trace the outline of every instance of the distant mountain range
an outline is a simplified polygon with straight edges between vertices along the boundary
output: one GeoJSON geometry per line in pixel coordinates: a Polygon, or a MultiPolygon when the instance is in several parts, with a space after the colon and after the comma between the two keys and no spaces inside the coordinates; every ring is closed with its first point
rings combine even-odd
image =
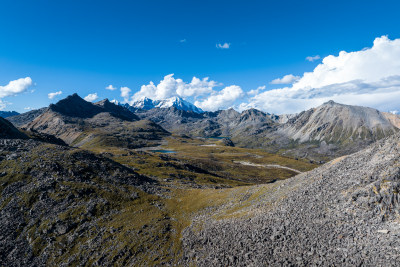
{"type": "Polygon", "coordinates": [[[191,103],[179,97],[172,97],[167,99],[161,100],[153,100],[149,98],[145,97],[142,98],[132,103],[131,105],[127,104],[121,104],[125,107],[134,112],[142,110],[149,110],[155,108],[167,108],[174,107],[178,109],[179,110],[187,111],[191,111],[197,113],[201,113],[204,111],[191,103]]]}
{"type": "MultiPolygon", "coordinates": [[[[134,148],[149,145],[154,145],[164,136],[170,134],[158,125],[148,120],[140,120],[137,116],[127,109],[121,106],[115,105],[106,99],[95,103],[87,102],[75,93],[41,111],[39,116],[32,116],[33,121],[26,121],[22,128],[31,131],[52,135],[63,140],[66,144],[78,147],[87,146],[101,146],[105,144],[114,146],[134,148]]],[[[23,114],[18,116],[22,117],[23,114]]]]}
{"type": "Polygon", "coordinates": [[[146,136],[152,140],[158,139],[167,132],[195,137],[229,137],[237,146],[252,148],[260,148],[273,153],[280,153],[286,155],[317,160],[326,160],[357,151],[376,141],[399,131],[400,119],[398,115],[380,112],[375,109],[364,107],[340,104],[330,101],[318,107],[296,114],[277,115],[266,113],[256,109],[251,109],[241,112],[231,109],[212,112],[205,112],[179,97],[172,98],[160,101],[143,98],[132,105],[118,105],[105,100],[93,104],[85,101],[75,94],[45,108],[6,118],[16,126],[49,134],[61,139],[68,144],[80,145],[100,136],[107,139],[114,134],[124,136],[126,146],[130,141],[132,146],[140,146],[146,143],[146,136]],[[143,125],[139,128],[125,125],[130,124],[139,124],[139,119],[143,125]],[[137,135],[140,129],[147,131],[145,135],[137,135]],[[134,136],[141,138],[133,141],[134,136]]]}
{"type": "Polygon", "coordinates": [[[399,131],[398,126],[399,119],[397,115],[382,113],[375,109],[364,107],[345,105],[330,101],[318,107],[293,115],[276,115],[265,113],[256,109],[246,110],[240,113],[232,109],[210,112],[197,113],[183,111],[173,107],[165,109],[152,109],[136,113],[141,118],[153,121],[172,133],[206,137],[214,137],[223,136],[231,138],[234,143],[240,146],[252,148],[261,148],[274,153],[278,152],[297,157],[305,157],[319,159],[327,159],[357,151],[378,140],[399,131]]]}
{"type": "Polygon", "coordinates": [[[15,116],[21,114],[15,111],[0,111],[0,117],[5,118],[12,116],[15,116]]]}

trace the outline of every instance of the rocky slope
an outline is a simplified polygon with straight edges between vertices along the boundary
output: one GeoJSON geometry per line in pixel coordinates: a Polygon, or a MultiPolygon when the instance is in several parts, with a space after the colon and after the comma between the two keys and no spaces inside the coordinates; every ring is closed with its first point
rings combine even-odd
{"type": "Polygon", "coordinates": [[[44,113],[47,109],[45,106],[44,108],[33,110],[17,115],[6,118],[11,122],[17,127],[20,127],[28,123],[29,123],[39,116],[44,113]]]}
{"type": "Polygon", "coordinates": [[[240,113],[232,109],[211,112],[197,113],[184,111],[173,107],[166,109],[152,109],[148,111],[136,113],[139,117],[151,120],[159,124],[170,132],[181,134],[188,134],[194,136],[208,137],[245,136],[252,135],[270,128],[277,123],[270,115],[255,109],[250,109],[240,113]]]}
{"type": "MultiPolygon", "coordinates": [[[[216,210],[200,213],[189,228],[183,233],[183,256],[181,261],[182,265],[215,266],[310,266],[321,265],[338,266],[397,266],[400,259],[400,225],[399,221],[400,209],[400,144],[400,135],[396,135],[384,139],[357,153],[334,160],[319,168],[287,180],[248,189],[248,193],[234,199],[242,207],[227,213],[223,206],[216,210]]],[[[224,207],[230,207],[227,202],[224,207]]]]}
{"type": "Polygon", "coordinates": [[[12,123],[11,123],[7,120],[1,117],[0,118],[0,138],[4,138],[21,139],[26,139],[27,137],[27,136],[14,127],[12,123]]]}
{"type": "Polygon", "coordinates": [[[328,143],[344,143],[359,140],[366,140],[369,142],[373,142],[398,131],[383,114],[377,110],[371,108],[339,104],[332,101],[330,101],[318,107],[301,113],[287,122],[279,131],[281,133],[301,143],[309,141],[325,141],[328,143]]]}
{"type": "Polygon", "coordinates": [[[385,137],[389,136],[399,131],[382,113],[375,109],[365,107],[345,105],[330,101],[320,106],[300,113],[290,119],[285,123],[280,125],[275,130],[259,134],[256,141],[246,145],[254,147],[258,145],[271,152],[283,151],[286,155],[290,155],[296,157],[305,157],[316,161],[323,160],[328,160],[339,156],[346,155],[356,152],[364,148],[370,144],[385,137]]]}
{"type": "Polygon", "coordinates": [[[386,119],[391,122],[391,124],[398,128],[400,128],[400,115],[396,114],[389,113],[385,112],[382,112],[386,119]]]}
{"type": "Polygon", "coordinates": [[[125,216],[136,218],[126,210],[128,207],[142,209],[150,208],[140,203],[150,195],[159,192],[155,181],[109,159],[84,151],[63,146],[52,145],[31,140],[9,139],[0,139],[0,252],[0,266],[11,266],[73,265],[88,264],[97,258],[97,264],[105,265],[120,264],[136,264],[138,259],[128,253],[133,245],[140,247],[140,243],[143,238],[127,224],[121,227],[119,221],[125,216]],[[126,240],[131,240],[131,244],[125,244],[126,240]]]}
{"type": "Polygon", "coordinates": [[[24,128],[31,131],[49,134],[61,139],[68,144],[80,147],[86,145],[106,145],[113,144],[120,147],[138,147],[148,145],[153,145],[164,136],[169,135],[164,129],[151,121],[141,120],[134,114],[125,108],[116,105],[106,100],[94,104],[86,101],[75,94],[62,100],[55,104],[50,105],[46,111],[29,123],[24,126],[24,128]]]}

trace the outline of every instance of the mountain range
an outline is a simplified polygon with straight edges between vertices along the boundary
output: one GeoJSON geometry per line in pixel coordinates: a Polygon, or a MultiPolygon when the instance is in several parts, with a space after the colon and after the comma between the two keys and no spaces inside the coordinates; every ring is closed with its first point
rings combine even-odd
{"type": "Polygon", "coordinates": [[[243,147],[256,148],[261,148],[274,153],[278,152],[297,157],[305,157],[312,158],[318,161],[322,159],[328,159],[355,152],[380,139],[399,131],[398,127],[398,115],[387,114],[371,108],[345,105],[330,101],[318,107],[294,115],[276,115],[262,112],[256,109],[246,110],[240,113],[232,109],[210,112],[197,113],[184,111],[173,107],[165,109],[151,109],[136,114],[143,119],[150,119],[172,133],[206,137],[230,137],[235,144],[243,147]]]}
{"type": "Polygon", "coordinates": [[[0,111],[0,117],[5,118],[18,115],[21,114],[15,111],[0,111]]]}
{"type": "Polygon", "coordinates": [[[200,113],[182,110],[175,107],[157,108],[135,112],[107,100],[91,103],[74,94],[46,108],[0,120],[0,265],[9,266],[67,265],[192,266],[306,266],[326,265],[371,266],[398,266],[399,259],[400,170],[399,166],[400,148],[399,118],[370,108],[340,104],[330,101],[318,107],[291,116],[277,116],[254,109],[238,112],[232,109],[200,113]],[[318,155],[334,159],[318,167],[307,160],[279,155],[293,156],[297,153],[308,153],[303,158],[318,155]],[[145,149],[161,144],[177,151],[145,149]],[[260,174],[272,177],[258,182],[254,177],[260,174]],[[252,147],[276,151],[273,155],[252,147]],[[24,123],[19,129],[10,122],[24,123]]]}
{"type": "MultiPolygon", "coordinates": [[[[180,98],[171,98],[164,101],[156,101],[146,98],[136,102],[131,106],[127,104],[117,105],[106,100],[93,104],[85,101],[76,95],[74,95],[47,108],[29,112],[7,118],[17,126],[53,135],[64,140],[67,144],[72,144],[75,140],[82,139],[84,143],[94,138],[93,131],[89,134],[87,129],[83,130],[83,125],[100,125],[109,119],[130,121],[131,125],[138,120],[146,121],[147,133],[154,131],[160,133],[164,131],[180,135],[186,135],[194,137],[228,137],[238,146],[252,148],[261,148],[267,151],[295,157],[307,158],[317,161],[323,161],[355,152],[380,139],[399,131],[400,120],[398,115],[384,113],[374,109],[365,107],[345,105],[330,101],[318,107],[297,114],[277,115],[266,113],[256,109],[251,109],[241,112],[231,109],[212,112],[204,112],[180,98]],[[55,117],[65,116],[56,121],[55,117]],[[107,112],[108,119],[103,118],[107,112]]],[[[116,128],[105,127],[110,131],[115,133],[116,128]]]]}
{"type": "Polygon", "coordinates": [[[134,114],[125,108],[114,104],[106,99],[93,104],[84,100],[76,94],[74,94],[56,103],[51,105],[34,116],[29,117],[34,119],[31,121],[26,121],[22,128],[27,130],[49,134],[61,139],[69,145],[79,146],[94,144],[112,144],[120,146],[133,147],[139,147],[153,142],[155,143],[168,133],[164,129],[152,122],[147,120],[141,120],[134,114]]]}

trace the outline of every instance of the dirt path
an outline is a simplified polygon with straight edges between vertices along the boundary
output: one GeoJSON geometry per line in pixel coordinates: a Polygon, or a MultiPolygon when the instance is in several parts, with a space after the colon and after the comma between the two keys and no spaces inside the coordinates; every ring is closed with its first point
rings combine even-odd
{"type": "Polygon", "coordinates": [[[257,164],[249,162],[243,161],[234,161],[234,163],[237,163],[248,166],[262,167],[269,168],[278,168],[290,170],[297,173],[302,173],[301,171],[287,167],[276,164],[257,164]]]}

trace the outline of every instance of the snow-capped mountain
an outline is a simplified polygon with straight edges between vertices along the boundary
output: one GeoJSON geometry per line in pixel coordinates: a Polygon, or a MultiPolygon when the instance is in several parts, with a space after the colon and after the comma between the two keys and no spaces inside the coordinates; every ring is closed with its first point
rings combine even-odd
{"type": "MultiPolygon", "coordinates": [[[[201,113],[204,111],[187,101],[179,97],[172,97],[167,99],[161,100],[153,100],[149,98],[145,97],[142,98],[134,102],[130,105],[131,108],[136,109],[140,109],[149,110],[153,108],[165,108],[174,107],[180,110],[196,112],[197,113],[201,113]]],[[[125,106],[129,108],[126,103],[125,106]]]]}

